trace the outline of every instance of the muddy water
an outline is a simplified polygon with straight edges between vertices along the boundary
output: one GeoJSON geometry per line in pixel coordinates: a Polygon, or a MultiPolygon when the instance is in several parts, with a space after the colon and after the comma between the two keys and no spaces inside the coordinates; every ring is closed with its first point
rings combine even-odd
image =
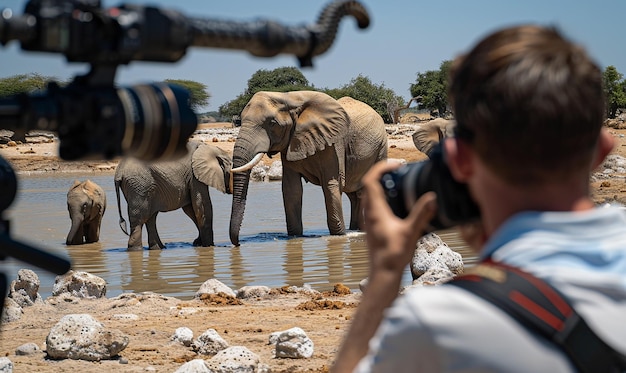
{"type": "MultiPolygon", "coordinates": [[[[150,291],[189,300],[204,281],[214,277],[233,289],[248,285],[262,285],[277,287],[285,285],[308,286],[321,291],[329,290],[338,282],[358,290],[358,284],[367,274],[367,252],[363,233],[351,232],[345,236],[328,236],[323,198],[320,188],[305,183],[304,214],[305,237],[289,239],[286,235],[280,182],[262,183],[251,183],[245,215],[240,237],[241,247],[232,247],[228,237],[228,222],[232,197],[210,189],[215,214],[214,225],[216,247],[195,248],[190,244],[197,235],[196,227],[181,210],[159,214],[157,224],[161,239],[167,245],[164,250],[128,252],[126,248],[128,238],[120,229],[112,174],[102,175],[19,175],[18,195],[4,215],[11,221],[11,237],[39,249],[65,256],[71,260],[73,269],[89,272],[107,281],[107,297],[113,297],[125,292],[150,291]],[[98,243],[67,247],[64,241],[71,225],[66,205],[66,194],[75,179],[90,179],[103,187],[107,194],[107,207],[98,243]]],[[[11,282],[20,268],[30,268],[37,273],[41,281],[40,293],[45,300],[51,293],[55,275],[32,265],[11,258],[0,262],[0,267],[11,282]]],[[[440,236],[453,248],[462,253],[467,264],[474,260],[456,235],[450,232],[439,232],[440,236]]],[[[412,280],[408,268],[403,278],[406,285],[412,280]]],[[[126,205],[122,199],[122,212],[127,221],[126,205]]],[[[143,243],[147,246],[147,234],[144,227],[143,243]]],[[[348,211],[348,200],[344,197],[344,211],[348,211]]]]}

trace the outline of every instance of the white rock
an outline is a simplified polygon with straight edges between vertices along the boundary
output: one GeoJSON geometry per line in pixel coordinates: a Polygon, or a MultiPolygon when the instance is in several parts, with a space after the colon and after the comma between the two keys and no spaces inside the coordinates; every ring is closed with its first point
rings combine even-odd
{"type": "Polygon", "coordinates": [[[269,338],[269,343],[275,345],[275,356],[282,358],[310,358],[313,354],[314,350],[314,346],[313,342],[300,327],[295,327],[284,331],[272,333],[269,338]]]}
{"type": "Polygon", "coordinates": [[[203,283],[199,289],[195,294],[195,299],[200,298],[204,294],[214,294],[223,293],[232,297],[236,297],[235,292],[230,288],[218,280],[216,279],[209,279],[203,283]]]}
{"type": "Polygon", "coordinates": [[[187,347],[191,346],[191,345],[193,341],[193,332],[190,328],[186,327],[180,327],[175,330],[174,334],[171,339],[174,341],[180,342],[182,344],[187,347]]]}
{"type": "Polygon", "coordinates": [[[191,346],[194,351],[200,354],[207,355],[215,355],[220,351],[225,349],[229,347],[228,343],[219,335],[215,329],[208,329],[193,342],[191,346]]]}
{"type": "Polygon", "coordinates": [[[70,359],[96,361],[112,358],[127,347],[129,341],[129,337],[120,331],[112,329],[106,329],[103,325],[88,314],[71,314],[63,317],[57,324],[53,326],[46,339],[46,350],[49,356],[54,359],[70,359]]]}
{"type": "Polygon", "coordinates": [[[13,364],[11,360],[9,358],[5,357],[0,357],[0,373],[12,373],[13,371],[13,364]]]}
{"type": "Polygon", "coordinates": [[[99,277],[83,271],[70,271],[64,275],[57,276],[52,290],[52,295],[57,296],[66,293],[82,298],[92,298],[92,299],[105,297],[106,293],[106,281],[99,277]]]}
{"type": "Polygon", "coordinates": [[[184,364],[173,373],[214,373],[214,371],[209,368],[206,363],[204,359],[194,359],[184,364]]]}
{"type": "Polygon", "coordinates": [[[237,290],[237,298],[244,299],[261,297],[265,296],[269,294],[271,290],[268,286],[245,286],[237,290]]]}
{"type": "Polygon", "coordinates": [[[255,354],[244,346],[233,346],[221,351],[208,361],[207,364],[211,372],[220,373],[257,373],[260,360],[258,355],[255,354]]]}

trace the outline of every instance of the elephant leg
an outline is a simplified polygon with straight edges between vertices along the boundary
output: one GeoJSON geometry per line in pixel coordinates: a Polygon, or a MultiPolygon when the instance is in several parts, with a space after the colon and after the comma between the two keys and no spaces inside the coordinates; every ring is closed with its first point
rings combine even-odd
{"type": "Polygon", "coordinates": [[[287,227],[287,234],[290,236],[300,236],[303,234],[302,211],[303,188],[300,174],[287,167],[283,167],[282,190],[284,207],[287,227]]]}
{"type": "Polygon", "coordinates": [[[133,223],[131,220],[130,225],[130,233],[128,243],[128,251],[136,251],[143,250],[142,241],[142,231],[143,225],[141,224],[133,223]]]}
{"type": "Polygon", "coordinates": [[[161,241],[157,231],[156,222],[157,213],[155,213],[146,221],[146,227],[148,235],[148,247],[150,250],[161,249],[165,248],[165,245],[161,241]]]}
{"type": "Polygon", "coordinates": [[[362,208],[361,203],[360,192],[349,192],[351,193],[346,193],[349,199],[351,207],[350,223],[349,228],[351,230],[358,230],[362,229],[363,225],[363,220],[364,220],[362,208]]]}
{"type": "Polygon", "coordinates": [[[337,179],[332,179],[327,182],[323,188],[327,214],[327,224],[331,235],[345,235],[345,226],[342,208],[342,193],[337,179]]]}
{"type": "Polygon", "coordinates": [[[188,217],[189,216],[196,226],[198,230],[198,237],[193,240],[193,246],[200,246],[204,247],[209,246],[214,246],[214,241],[212,227],[212,205],[210,211],[210,217],[198,218],[194,209],[192,205],[187,205],[182,208],[188,217]],[[208,224],[210,224],[210,227],[207,231],[206,226],[208,224]]]}
{"type": "MultiPolygon", "coordinates": [[[[195,214],[191,205],[186,205],[182,207],[183,212],[194,222],[194,224],[198,230],[199,233],[200,229],[196,220],[195,214]]],[[[193,244],[193,246],[200,246],[201,238],[200,239],[200,234],[198,234],[198,237],[194,239],[193,244]]]]}
{"type": "Polygon", "coordinates": [[[85,223],[84,230],[85,243],[93,243],[99,241],[100,221],[99,219],[85,223]]]}
{"type": "Polygon", "coordinates": [[[194,242],[194,246],[201,246],[205,247],[214,245],[213,218],[213,209],[207,185],[194,178],[191,182],[191,205],[185,206],[191,210],[189,212],[185,211],[192,219],[198,228],[199,236],[194,242]]]}

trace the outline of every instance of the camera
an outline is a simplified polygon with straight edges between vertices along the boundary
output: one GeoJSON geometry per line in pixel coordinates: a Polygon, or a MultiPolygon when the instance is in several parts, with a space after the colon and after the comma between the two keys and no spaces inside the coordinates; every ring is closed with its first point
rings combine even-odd
{"type": "Polygon", "coordinates": [[[419,197],[425,193],[431,191],[435,192],[437,196],[437,204],[438,208],[435,216],[431,221],[427,230],[431,231],[445,229],[478,219],[481,211],[471,197],[466,184],[457,182],[452,176],[446,162],[442,143],[440,143],[428,154],[430,159],[420,162],[410,163],[383,175],[380,181],[383,187],[387,201],[395,215],[401,218],[405,218],[419,197]]]}
{"type": "Polygon", "coordinates": [[[25,94],[0,99],[0,127],[25,131],[35,129],[56,132],[60,139],[59,156],[65,160],[111,158],[120,155],[128,155],[143,160],[166,159],[179,157],[185,153],[187,140],[196,128],[198,118],[188,104],[189,98],[188,91],[179,86],[161,83],[146,84],[119,88],[112,86],[89,86],[76,81],[65,87],[61,87],[54,82],[49,84],[46,92],[27,95],[25,94]]]}

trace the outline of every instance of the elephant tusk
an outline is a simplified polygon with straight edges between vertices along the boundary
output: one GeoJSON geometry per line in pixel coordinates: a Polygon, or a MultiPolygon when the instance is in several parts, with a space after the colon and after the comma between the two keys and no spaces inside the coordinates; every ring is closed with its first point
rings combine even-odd
{"type": "Polygon", "coordinates": [[[233,192],[233,175],[234,173],[243,172],[247,171],[253,168],[256,164],[260,162],[265,153],[257,153],[253,159],[251,161],[244,165],[233,169],[231,169],[229,177],[229,187],[232,194],[233,192]]]}
{"type": "Polygon", "coordinates": [[[244,165],[236,168],[231,169],[231,174],[234,173],[243,172],[247,171],[251,169],[261,160],[265,153],[257,153],[253,159],[251,161],[244,165]]]}

